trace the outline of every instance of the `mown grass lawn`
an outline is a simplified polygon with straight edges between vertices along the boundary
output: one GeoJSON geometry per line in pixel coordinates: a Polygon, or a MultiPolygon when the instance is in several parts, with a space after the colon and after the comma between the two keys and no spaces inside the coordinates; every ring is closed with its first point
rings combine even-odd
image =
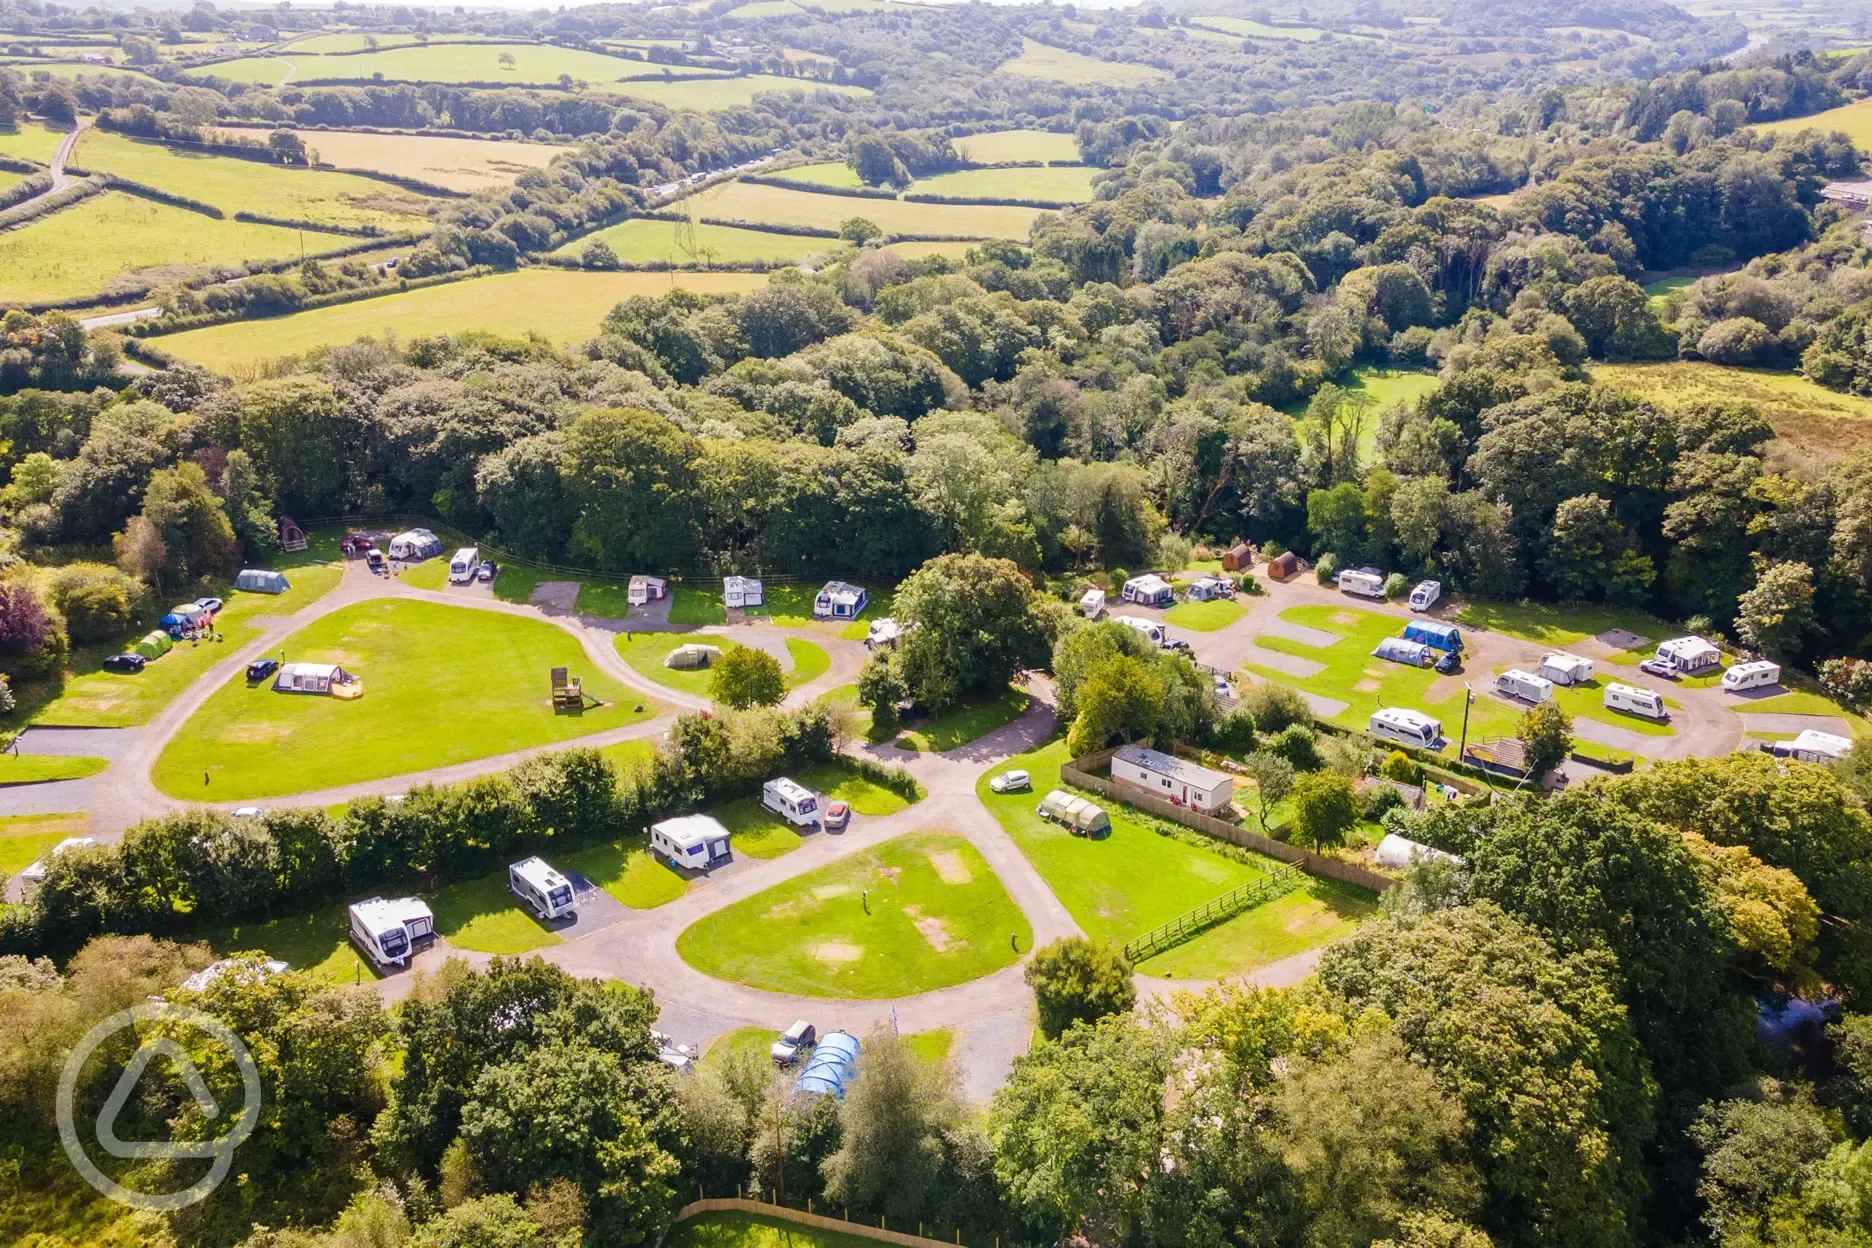
{"type": "Polygon", "coordinates": [[[777,171],[770,175],[774,178],[818,186],[829,186],[846,189],[857,189],[863,186],[855,170],[844,161],[826,161],[797,166],[777,171]]]}
{"type": "Polygon", "coordinates": [[[918,724],[895,742],[901,748],[925,752],[943,752],[961,747],[1013,721],[1026,711],[1031,698],[1025,691],[1011,687],[992,697],[975,697],[918,724]]]}
{"type": "Polygon", "coordinates": [[[684,627],[701,627],[726,624],[726,613],[719,590],[694,589],[685,587],[674,590],[668,621],[673,625],[684,627]]]}
{"type": "Polygon", "coordinates": [[[899,837],[764,891],[703,918],[682,933],[676,945],[682,957],[702,972],[759,988],[812,996],[873,999],[910,995],[967,982],[1005,967],[1031,947],[1031,928],[980,854],[963,838],[943,833],[918,833],[899,837]]]}
{"type": "Polygon", "coordinates": [[[796,688],[809,683],[830,670],[831,658],[824,648],[804,639],[786,638],[785,645],[791,660],[791,667],[785,676],[788,688],[796,688]]]}
{"type": "MultiPolygon", "coordinates": [[[[711,697],[712,666],[698,669],[676,669],[665,666],[664,662],[670,652],[685,644],[702,644],[719,647],[724,657],[742,644],[719,634],[692,636],[668,632],[622,633],[615,636],[614,645],[620,656],[639,674],[662,685],[699,697],[711,697]]],[[[787,688],[796,688],[824,674],[830,667],[830,657],[823,648],[801,639],[786,639],[791,662],[790,669],[784,673],[787,688]]]]}
{"type": "Polygon", "coordinates": [[[579,872],[622,904],[634,909],[650,909],[681,897],[688,890],[688,881],[649,852],[641,837],[632,836],[608,845],[597,846],[557,855],[555,862],[564,870],[579,872]]]}
{"type": "Polygon", "coordinates": [[[562,943],[557,934],[540,924],[509,890],[505,868],[477,878],[450,884],[426,898],[435,916],[437,932],[453,945],[467,951],[511,956],[562,943]]]}
{"type": "Polygon", "coordinates": [[[49,164],[69,130],[55,128],[42,122],[22,121],[13,128],[0,128],[0,155],[35,161],[41,164],[49,164]]]}
{"type": "Polygon", "coordinates": [[[591,668],[576,640],[549,622],[421,601],[375,600],[351,605],[319,620],[282,643],[289,661],[338,662],[362,677],[366,694],[356,700],[273,692],[269,681],[251,687],[238,676],[213,694],[168,745],[151,774],[158,787],[173,796],[222,800],[267,797],[410,773],[582,736],[646,720],[658,711],[633,690],[622,689],[591,668]],[[550,696],[550,669],[557,665],[582,675],[586,690],[604,704],[578,714],[555,713],[550,696]]]}
{"type": "Polygon", "coordinates": [[[750,795],[715,807],[707,812],[731,833],[731,844],[734,854],[759,859],[777,858],[798,848],[801,841],[798,831],[789,823],[764,808],[758,795],[750,795]]]}
{"type": "Polygon", "coordinates": [[[1623,630],[1656,642],[1682,634],[1679,628],[1640,611],[1597,604],[1581,604],[1570,607],[1546,603],[1469,600],[1455,618],[1459,624],[1561,649],[1611,630],[1623,630]]]}
{"type": "Polygon", "coordinates": [[[911,195],[927,194],[960,197],[998,198],[1058,203],[1089,202],[1093,197],[1092,178],[1099,170],[1078,164],[1041,167],[1024,166],[992,169],[965,169],[917,179],[908,190],[911,195]]]}
{"type": "Polygon", "coordinates": [[[0,880],[11,877],[42,856],[62,839],[84,835],[89,825],[89,815],[79,812],[42,815],[24,815],[0,817],[0,880]]]}
{"type": "MultiPolygon", "coordinates": [[[[1647,736],[1664,737],[1675,736],[1675,729],[1668,723],[1605,708],[1603,691],[1610,678],[1596,678],[1591,681],[1572,686],[1554,686],[1554,701],[1571,717],[1589,719],[1613,725],[1647,736]]],[[[1680,711],[1681,704],[1667,697],[1665,705],[1680,711]]]]}
{"type": "Polygon", "coordinates": [[[1205,601],[1185,600],[1165,611],[1164,619],[1169,623],[1197,631],[1216,631],[1228,626],[1246,614],[1246,608],[1232,598],[1205,601]]]}
{"type": "Polygon", "coordinates": [[[94,757],[46,755],[22,755],[7,753],[0,755],[0,786],[77,779],[97,774],[109,766],[109,760],[94,757]]]}
{"type": "Polygon", "coordinates": [[[1307,876],[1302,886],[1274,900],[1243,913],[1185,943],[1145,961],[1137,968],[1145,974],[1170,978],[1206,979],[1245,972],[1340,939],[1378,910],[1374,894],[1333,881],[1307,876]]]}
{"type": "MultiPolygon", "coordinates": [[[[831,800],[846,801],[855,813],[864,816],[886,816],[905,809],[912,803],[896,792],[868,780],[838,758],[813,766],[793,774],[792,779],[831,800]]],[[[919,801],[922,795],[919,785],[919,801]]]]}
{"type": "Polygon", "coordinates": [[[213,930],[203,937],[221,957],[243,952],[260,951],[324,981],[339,984],[376,981],[380,977],[349,942],[346,904],[336,903],[307,912],[213,930]]]}

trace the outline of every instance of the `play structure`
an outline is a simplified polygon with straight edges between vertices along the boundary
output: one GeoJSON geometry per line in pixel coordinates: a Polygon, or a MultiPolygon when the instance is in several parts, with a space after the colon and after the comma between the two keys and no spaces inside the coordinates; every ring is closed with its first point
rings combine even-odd
{"type": "Polygon", "coordinates": [[[583,691],[581,678],[568,674],[568,668],[556,667],[551,669],[552,704],[555,710],[582,710],[589,706],[603,705],[600,701],[583,691]]]}

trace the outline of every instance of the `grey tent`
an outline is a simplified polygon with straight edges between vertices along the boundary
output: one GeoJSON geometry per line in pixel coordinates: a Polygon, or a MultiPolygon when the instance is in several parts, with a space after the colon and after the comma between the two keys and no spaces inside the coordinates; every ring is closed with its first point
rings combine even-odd
{"type": "Polygon", "coordinates": [[[1042,817],[1060,823],[1077,834],[1092,837],[1110,833],[1110,820],[1105,811],[1085,798],[1056,789],[1049,792],[1039,805],[1036,812],[1042,817]]]}
{"type": "Polygon", "coordinates": [[[276,570],[256,569],[245,569],[238,574],[235,581],[235,588],[242,591],[270,594],[281,594],[290,589],[290,584],[284,574],[276,570]]]}
{"type": "Polygon", "coordinates": [[[696,644],[692,643],[678,646],[665,657],[664,666],[674,669],[695,669],[707,667],[722,657],[722,650],[714,645],[696,644]]]}
{"type": "Polygon", "coordinates": [[[1376,648],[1371,652],[1374,657],[1411,666],[1428,667],[1436,661],[1438,654],[1433,648],[1420,642],[1397,637],[1388,637],[1381,640],[1376,648]]]}

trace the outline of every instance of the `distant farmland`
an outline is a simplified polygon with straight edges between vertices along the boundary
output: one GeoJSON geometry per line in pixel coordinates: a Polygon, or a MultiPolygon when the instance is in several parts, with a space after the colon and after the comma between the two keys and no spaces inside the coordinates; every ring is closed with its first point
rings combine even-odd
{"type": "Polygon", "coordinates": [[[1076,138],[1072,135],[1033,130],[1007,130],[977,134],[953,140],[952,144],[964,160],[977,164],[993,164],[1014,161],[1037,160],[1071,164],[1081,160],[1076,138]]]}
{"type": "Polygon", "coordinates": [[[871,221],[890,234],[955,235],[959,237],[1027,239],[1032,222],[1042,210],[1024,207],[920,204],[886,199],[858,199],[734,181],[709,189],[693,198],[696,215],[763,224],[788,224],[835,230],[846,220],[857,216],[871,221]]]}
{"type": "Polygon", "coordinates": [[[1106,61],[1037,42],[1031,39],[1024,39],[1024,50],[1021,56],[1000,66],[1001,71],[1062,82],[1071,85],[1091,85],[1104,84],[1123,87],[1136,86],[1169,77],[1164,71],[1151,67],[1122,62],[1106,61]]]}
{"type": "Polygon", "coordinates": [[[633,265],[663,264],[672,266],[770,264],[793,264],[813,255],[833,251],[844,245],[839,240],[783,234],[732,227],[697,224],[692,241],[685,238],[687,224],[641,217],[571,241],[555,251],[554,255],[579,257],[590,242],[601,241],[610,247],[623,263],[633,265]]]}
{"type": "MultiPolygon", "coordinates": [[[[322,163],[349,169],[361,169],[408,177],[454,190],[472,192],[503,187],[528,170],[545,167],[555,155],[571,149],[554,145],[493,140],[337,131],[303,130],[296,132],[322,163]]],[[[256,127],[221,127],[220,133],[264,140],[273,130],[256,127]]]]}

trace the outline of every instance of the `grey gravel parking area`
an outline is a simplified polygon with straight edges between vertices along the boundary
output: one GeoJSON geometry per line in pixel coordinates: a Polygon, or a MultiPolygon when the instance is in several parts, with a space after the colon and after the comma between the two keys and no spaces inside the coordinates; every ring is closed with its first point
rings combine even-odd
{"type": "Polygon", "coordinates": [[[29,727],[16,740],[17,752],[24,755],[84,757],[99,757],[114,760],[122,756],[137,735],[137,729],[29,727]]]}
{"type": "Polygon", "coordinates": [[[1739,716],[1747,733],[1798,733],[1809,729],[1842,736],[1851,736],[1850,725],[1841,717],[1769,712],[1752,713],[1744,711],[1739,716]]]}

